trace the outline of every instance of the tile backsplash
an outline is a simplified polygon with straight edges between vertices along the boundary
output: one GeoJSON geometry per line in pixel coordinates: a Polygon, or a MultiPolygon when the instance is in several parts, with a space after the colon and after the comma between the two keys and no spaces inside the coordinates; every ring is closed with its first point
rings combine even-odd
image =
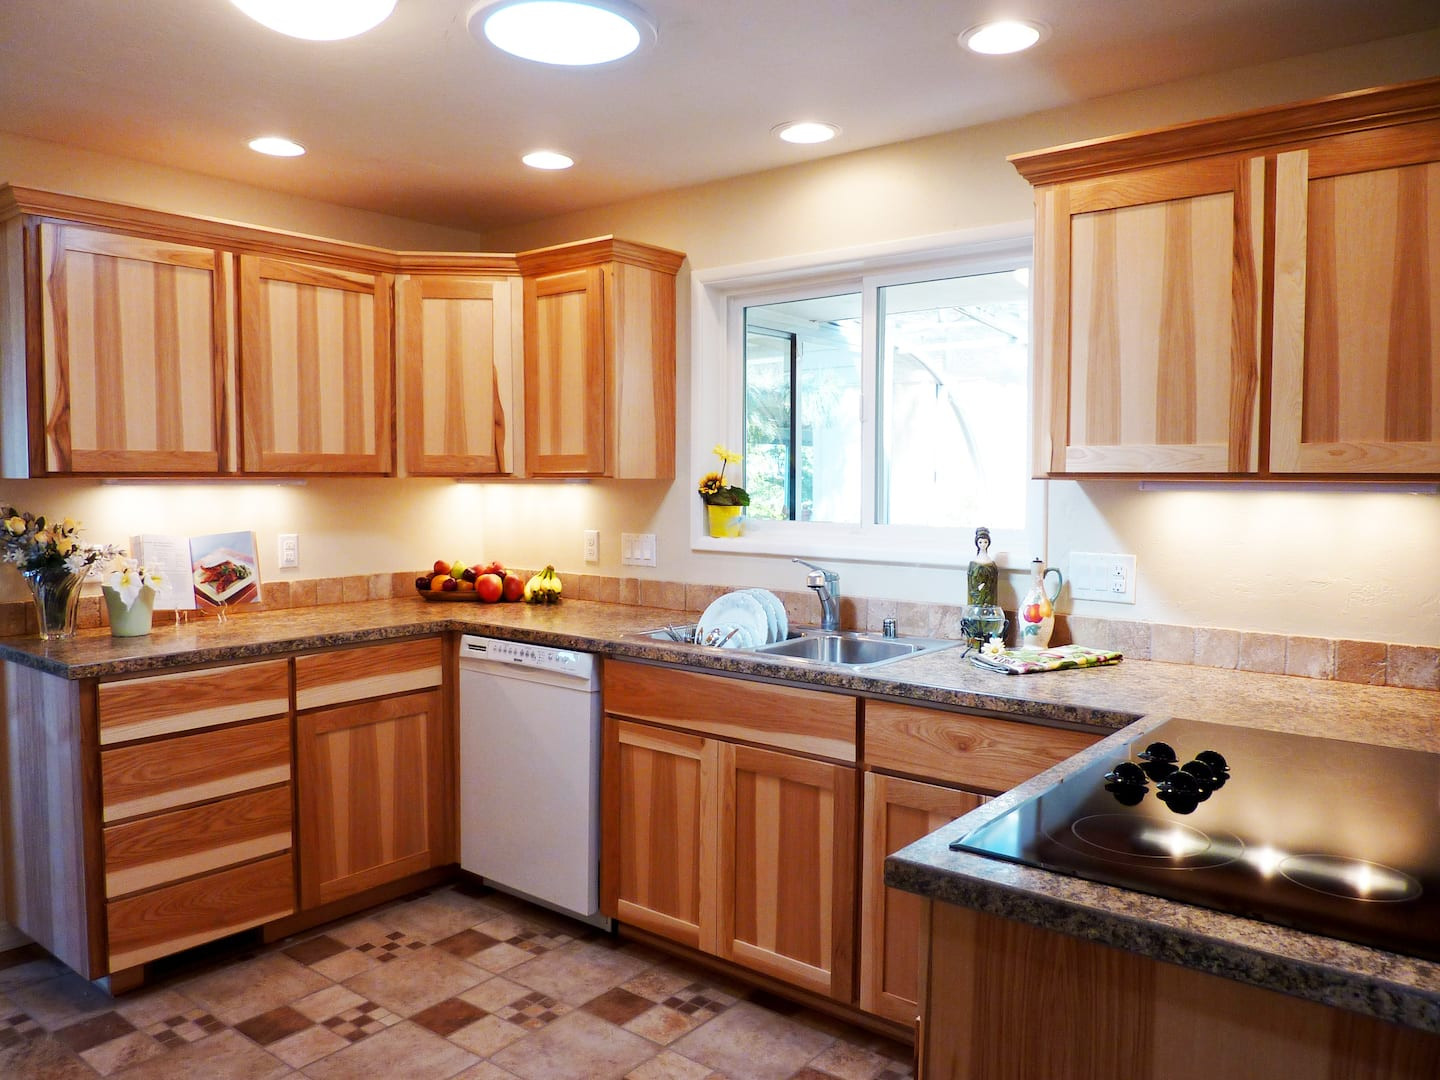
{"type": "MultiPolygon", "coordinates": [[[[1417,689],[1440,690],[1440,648],[1366,641],[1272,634],[1226,629],[1075,616],[1057,612],[1053,643],[1117,649],[1129,658],[1417,689]]],[[[264,603],[236,608],[233,614],[412,596],[416,574],[410,571],[334,578],[266,581],[263,586],[264,603]]],[[[693,618],[732,586],[568,573],[562,575],[567,597],[682,611],[693,618]]],[[[885,619],[894,618],[901,634],[959,638],[962,606],[846,596],[839,603],[843,627],[879,631],[885,619]]],[[[36,623],[32,605],[27,602],[0,603],[0,636],[33,634],[36,623]]],[[[818,604],[809,590],[776,591],[793,623],[812,624],[818,620],[818,604]]],[[[105,608],[98,592],[81,597],[79,623],[82,629],[106,626],[105,608]]]]}

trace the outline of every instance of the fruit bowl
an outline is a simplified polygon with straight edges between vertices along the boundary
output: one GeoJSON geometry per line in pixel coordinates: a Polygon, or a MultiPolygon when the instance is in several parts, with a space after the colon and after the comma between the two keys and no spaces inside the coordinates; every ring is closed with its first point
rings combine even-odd
{"type": "Polygon", "coordinates": [[[444,592],[420,591],[416,593],[423,599],[430,602],[479,602],[479,595],[473,591],[465,592],[444,592]]]}

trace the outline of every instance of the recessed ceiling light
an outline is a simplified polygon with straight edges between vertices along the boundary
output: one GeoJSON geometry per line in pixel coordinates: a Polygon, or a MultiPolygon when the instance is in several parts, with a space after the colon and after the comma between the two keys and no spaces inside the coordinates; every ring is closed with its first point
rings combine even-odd
{"type": "Polygon", "coordinates": [[[812,121],[785,122],[772,128],[772,132],[784,141],[800,144],[812,144],[826,142],[836,137],[841,130],[838,126],[828,123],[812,121]]]}
{"type": "Polygon", "coordinates": [[[520,58],[553,65],[580,66],[603,64],[623,58],[656,38],[655,24],[644,11],[625,0],[506,0],[496,3],[487,0],[473,9],[467,22],[471,33],[478,40],[483,37],[496,47],[520,58]]]}
{"type": "Polygon", "coordinates": [[[545,170],[562,170],[570,168],[574,163],[572,158],[562,153],[546,150],[538,150],[522,155],[522,162],[533,168],[545,170]]]}
{"type": "Polygon", "coordinates": [[[234,5],[251,18],[280,33],[308,40],[337,40],[352,37],[368,31],[382,22],[392,13],[397,0],[230,0],[234,5]]]}
{"type": "Polygon", "coordinates": [[[1045,28],[1040,24],[1028,21],[1012,20],[1003,20],[971,27],[958,36],[959,43],[973,52],[990,55],[1008,54],[1022,51],[1035,45],[1045,33],[1045,28]]]}
{"type": "Polygon", "coordinates": [[[284,157],[297,157],[306,153],[305,147],[289,139],[278,136],[263,136],[250,140],[247,146],[254,151],[271,156],[284,157]]]}

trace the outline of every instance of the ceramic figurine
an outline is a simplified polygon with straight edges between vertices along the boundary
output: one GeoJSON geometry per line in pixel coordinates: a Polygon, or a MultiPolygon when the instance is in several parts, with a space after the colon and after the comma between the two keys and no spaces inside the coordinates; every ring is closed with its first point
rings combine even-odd
{"type": "Polygon", "coordinates": [[[1022,601],[1017,614],[1017,647],[1044,649],[1048,647],[1054,624],[1054,603],[1064,582],[1061,573],[1057,568],[1046,568],[1044,561],[1037,557],[1032,562],[1032,578],[1030,587],[1022,601]],[[1049,574],[1054,574],[1056,578],[1053,592],[1047,591],[1046,579],[1049,574]]]}
{"type": "Polygon", "coordinates": [[[991,539],[988,527],[980,526],[975,531],[976,557],[968,564],[967,585],[967,604],[974,606],[998,605],[998,567],[989,551],[991,539]]]}

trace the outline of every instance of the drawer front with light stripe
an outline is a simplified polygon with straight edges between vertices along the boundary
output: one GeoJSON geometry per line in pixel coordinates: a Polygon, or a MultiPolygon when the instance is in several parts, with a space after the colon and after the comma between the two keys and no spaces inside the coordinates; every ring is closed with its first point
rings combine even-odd
{"type": "Polygon", "coordinates": [[[103,683],[98,688],[99,740],[102,747],[138,739],[177,734],[209,727],[284,714],[289,710],[289,660],[274,660],[103,683]]]}
{"type": "Polygon", "coordinates": [[[439,687],[443,680],[441,638],[434,637],[392,644],[372,645],[296,657],[296,709],[302,711],[371,698],[388,696],[439,687]]]}
{"type": "Polygon", "coordinates": [[[105,750],[101,756],[103,822],[110,823],[291,781],[291,734],[288,716],[271,720],[105,750]]]}

